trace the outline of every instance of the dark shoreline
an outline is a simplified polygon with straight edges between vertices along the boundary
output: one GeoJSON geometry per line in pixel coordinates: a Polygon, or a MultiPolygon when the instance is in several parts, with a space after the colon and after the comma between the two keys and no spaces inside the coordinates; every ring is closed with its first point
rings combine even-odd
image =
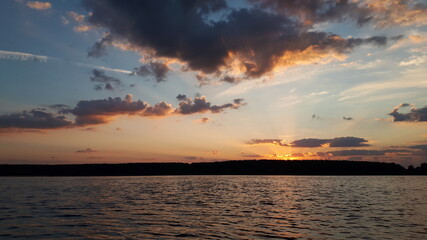
{"type": "Polygon", "coordinates": [[[26,165],[22,164],[19,165],[5,164],[0,165],[0,176],[146,176],[169,175],[427,175],[427,163],[423,163],[420,167],[414,168],[411,166],[407,169],[398,164],[392,163],[357,161],[327,160],[300,160],[296,161],[286,160],[241,160],[237,161],[209,162],[187,163],[131,163],[109,164],[68,164],[52,165],[30,164],[26,165]]]}

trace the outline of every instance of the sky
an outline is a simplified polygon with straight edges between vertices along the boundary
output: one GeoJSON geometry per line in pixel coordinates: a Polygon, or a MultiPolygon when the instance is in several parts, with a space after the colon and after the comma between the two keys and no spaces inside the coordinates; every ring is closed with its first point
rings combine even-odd
{"type": "Polygon", "coordinates": [[[210,0],[178,1],[84,0],[29,1],[25,0],[2,0],[0,4],[0,133],[0,163],[15,164],[34,164],[154,162],[196,162],[253,159],[275,159],[284,160],[321,159],[393,162],[406,166],[427,162],[427,2],[423,0],[243,0],[236,1],[210,0]]]}

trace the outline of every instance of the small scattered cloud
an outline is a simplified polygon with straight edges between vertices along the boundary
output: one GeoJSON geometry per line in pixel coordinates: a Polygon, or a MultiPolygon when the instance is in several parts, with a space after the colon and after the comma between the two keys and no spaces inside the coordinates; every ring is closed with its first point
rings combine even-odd
{"type": "Polygon", "coordinates": [[[86,32],[91,30],[92,28],[91,26],[87,25],[79,25],[75,27],[72,29],[76,32],[86,32]]]}
{"type": "Polygon", "coordinates": [[[314,115],[313,113],[311,118],[314,120],[322,120],[320,116],[315,114],[314,115]]]}
{"type": "Polygon", "coordinates": [[[134,68],[134,70],[131,75],[136,75],[142,77],[153,76],[156,82],[162,82],[166,81],[166,79],[167,75],[170,70],[169,66],[165,63],[152,61],[148,64],[143,65],[137,68],[134,68]]]}
{"type": "Polygon", "coordinates": [[[52,6],[53,5],[49,2],[32,1],[28,1],[26,5],[30,8],[38,10],[46,10],[51,8],[52,6]]]}
{"type": "Polygon", "coordinates": [[[93,69],[92,71],[92,75],[90,78],[90,79],[92,82],[103,83],[95,85],[95,90],[101,90],[103,89],[112,91],[116,87],[118,87],[123,85],[120,79],[106,75],[104,71],[97,69],[93,69]],[[105,86],[102,85],[105,84],[105,86]]]}
{"type": "Polygon", "coordinates": [[[215,113],[219,113],[223,111],[228,108],[233,109],[238,109],[242,106],[246,105],[241,98],[233,99],[233,103],[229,103],[221,105],[213,105],[209,102],[207,100],[205,96],[196,96],[194,101],[190,98],[189,98],[184,95],[178,95],[177,97],[178,101],[180,98],[179,107],[175,111],[175,113],[184,115],[198,113],[203,113],[208,112],[215,113]]]}
{"type": "Polygon", "coordinates": [[[343,118],[342,116],[343,120],[348,121],[354,120],[352,119],[354,118],[350,117],[343,116],[343,118]]]}
{"type": "Polygon", "coordinates": [[[61,21],[64,25],[68,25],[70,22],[66,17],[62,16],[60,16],[61,21]]]}
{"type": "Polygon", "coordinates": [[[98,152],[90,148],[87,148],[82,150],[77,150],[76,153],[91,153],[98,152]]]}
{"type": "Polygon", "coordinates": [[[326,95],[330,93],[326,91],[322,91],[320,92],[314,92],[309,94],[308,96],[313,97],[313,96],[317,96],[326,95]]]}
{"type": "Polygon", "coordinates": [[[85,17],[84,15],[78,13],[73,11],[69,11],[67,14],[76,22],[80,23],[84,21],[85,17]]]}
{"type": "Polygon", "coordinates": [[[198,119],[197,118],[196,123],[204,124],[209,122],[211,120],[207,117],[202,117],[204,118],[198,119]]]}

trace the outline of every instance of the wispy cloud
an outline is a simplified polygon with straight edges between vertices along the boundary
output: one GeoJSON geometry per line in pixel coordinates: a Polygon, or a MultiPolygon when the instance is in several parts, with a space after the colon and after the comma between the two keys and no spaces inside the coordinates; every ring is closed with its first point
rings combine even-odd
{"type": "Polygon", "coordinates": [[[406,61],[403,61],[398,64],[401,66],[410,66],[414,65],[417,66],[423,64],[427,62],[427,55],[423,55],[421,56],[417,56],[413,57],[410,59],[406,61]]]}
{"type": "Polygon", "coordinates": [[[62,59],[48,56],[32,54],[30,53],[19,52],[0,50],[0,59],[4,59],[22,61],[27,61],[46,62],[49,60],[68,62],[76,65],[81,67],[98,69],[106,71],[121,73],[129,75],[133,73],[132,71],[122,69],[112,68],[98,65],[76,62],[72,62],[62,59]]]}
{"type": "Polygon", "coordinates": [[[339,94],[340,96],[339,101],[343,101],[352,100],[363,98],[365,99],[369,96],[378,96],[379,93],[389,90],[397,90],[402,91],[403,89],[414,88],[427,88],[427,80],[425,77],[426,73],[424,69],[420,70],[418,69],[416,70],[412,70],[406,71],[403,75],[396,79],[392,80],[372,82],[361,84],[350,88],[343,91],[339,94]],[[410,78],[410,81],[406,80],[410,78]]]}
{"type": "Polygon", "coordinates": [[[45,56],[32,54],[28,53],[18,52],[8,51],[0,50],[0,58],[3,59],[17,60],[24,61],[31,61],[46,62],[51,57],[45,56]]]}

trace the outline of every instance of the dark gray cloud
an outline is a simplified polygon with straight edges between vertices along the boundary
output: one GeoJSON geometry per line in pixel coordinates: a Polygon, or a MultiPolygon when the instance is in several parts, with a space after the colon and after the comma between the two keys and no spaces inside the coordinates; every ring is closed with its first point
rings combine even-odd
{"type": "Polygon", "coordinates": [[[105,75],[105,72],[101,70],[97,69],[93,69],[92,71],[92,75],[89,79],[93,82],[102,83],[102,84],[98,84],[94,86],[95,90],[101,90],[103,89],[112,91],[116,87],[122,86],[122,83],[120,79],[113,77],[105,75]],[[104,88],[102,87],[103,85],[104,84],[105,84],[104,88]]]}
{"type": "Polygon", "coordinates": [[[417,108],[413,107],[410,111],[409,113],[400,113],[398,112],[400,108],[412,106],[411,104],[407,103],[402,103],[394,108],[392,112],[389,115],[393,117],[393,121],[396,122],[402,122],[400,121],[409,122],[423,122],[427,121],[427,106],[426,106],[422,108],[417,108]]]}
{"type": "Polygon", "coordinates": [[[170,115],[174,110],[174,109],[171,104],[165,103],[166,102],[161,102],[157,104],[156,104],[145,109],[145,111],[141,114],[144,116],[157,116],[157,117],[170,115]]]}
{"type": "Polygon", "coordinates": [[[183,101],[189,101],[190,100],[186,95],[182,94],[178,94],[176,98],[178,99],[176,100],[183,101]]]}
{"type": "Polygon", "coordinates": [[[179,106],[175,111],[175,113],[185,115],[189,114],[209,112],[214,113],[218,113],[223,111],[228,108],[233,109],[237,109],[244,105],[243,99],[239,98],[233,100],[233,103],[229,103],[221,105],[213,105],[209,102],[207,100],[205,96],[196,96],[194,101],[190,98],[189,98],[184,95],[178,95],[177,98],[179,101],[180,99],[179,106]]]}
{"type": "Polygon", "coordinates": [[[143,65],[137,68],[134,68],[134,70],[131,75],[137,75],[141,77],[144,77],[153,76],[157,83],[158,82],[162,82],[166,81],[166,79],[167,75],[170,70],[170,69],[167,64],[160,62],[151,61],[149,64],[143,65]]]}
{"type": "Polygon", "coordinates": [[[351,117],[347,117],[343,116],[343,118],[342,116],[343,120],[350,121],[354,119],[351,117]]]}
{"type": "Polygon", "coordinates": [[[422,151],[426,153],[427,153],[427,144],[423,144],[425,145],[418,145],[408,146],[408,148],[413,149],[421,150],[422,151]]]}
{"type": "Polygon", "coordinates": [[[101,40],[95,43],[88,51],[88,57],[93,57],[98,58],[107,55],[107,51],[106,50],[108,45],[110,45],[113,41],[113,37],[109,34],[105,36],[101,39],[101,40]]]}
{"type": "Polygon", "coordinates": [[[338,137],[340,138],[335,138],[330,140],[329,143],[330,143],[329,146],[332,147],[358,147],[369,146],[371,145],[367,144],[368,140],[362,138],[354,137],[338,137]]]}
{"type": "Polygon", "coordinates": [[[362,138],[354,137],[339,137],[331,139],[326,139],[308,138],[304,139],[296,140],[290,143],[286,143],[283,139],[253,139],[248,141],[244,143],[251,145],[258,144],[270,144],[287,147],[313,148],[318,147],[326,146],[331,147],[359,147],[368,146],[370,145],[365,143],[369,141],[362,138]]]}
{"type": "Polygon", "coordinates": [[[36,129],[53,129],[69,127],[72,125],[72,122],[68,120],[63,116],[54,114],[49,112],[37,110],[33,110],[29,111],[24,111],[20,113],[15,113],[7,115],[0,115],[0,128],[13,128],[36,129]]]}
{"type": "Polygon", "coordinates": [[[321,147],[322,145],[329,144],[329,147],[357,147],[370,146],[365,142],[369,142],[365,139],[356,137],[337,137],[339,138],[329,139],[318,139],[314,138],[302,139],[294,141],[290,143],[290,146],[295,147],[321,147]]]}
{"type": "Polygon", "coordinates": [[[123,101],[120,97],[97,100],[87,100],[79,101],[77,105],[72,109],[68,111],[76,117],[76,124],[82,126],[92,124],[98,124],[107,123],[110,117],[118,115],[132,115],[139,114],[149,106],[148,104],[140,100],[136,101],[132,101],[131,95],[127,95],[123,101]]]}
{"type": "Polygon", "coordinates": [[[95,100],[80,100],[74,108],[64,105],[57,104],[49,106],[50,108],[58,111],[58,114],[47,112],[45,108],[4,115],[0,115],[0,129],[12,129],[16,128],[29,129],[50,129],[70,127],[81,127],[89,125],[104,124],[113,120],[116,116],[123,115],[134,115],[142,117],[162,117],[177,114],[183,115],[201,113],[207,112],[216,113],[222,112],[226,109],[237,109],[246,104],[239,98],[233,100],[233,103],[229,103],[222,105],[213,105],[203,96],[197,96],[194,101],[184,95],[177,95],[181,100],[178,108],[174,108],[172,105],[165,102],[161,102],[151,106],[147,103],[140,100],[134,102],[132,95],[128,94],[123,100],[119,97],[95,100]],[[64,115],[75,119],[73,120],[67,119],[64,115]]]}
{"type": "Polygon", "coordinates": [[[304,139],[296,140],[290,143],[290,146],[295,147],[309,147],[307,148],[314,147],[320,147],[325,144],[330,142],[330,139],[322,139],[310,138],[306,138],[308,139],[304,139]]]}
{"type": "MultiPolygon", "coordinates": [[[[309,55],[316,59],[317,55],[334,54],[347,54],[354,48],[364,44],[385,45],[389,38],[382,36],[377,36],[366,38],[344,38],[332,33],[313,31],[307,24],[307,20],[300,17],[300,12],[314,13],[307,19],[339,19],[344,15],[354,13],[350,10],[354,5],[341,0],[339,4],[334,1],[325,1],[321,4],[311,1],[296,2],[284,7],[293,14],[280,14],[270,10],[276,8],[272,1],[267,1],[262,4],[271,8],[257,7],[235,9],[231,8],[222,0],[177,1],[171,0],[151,1],[85,0],[84,5],[92,13],[89,17],[88,21],[95,26],[108,29],[110,33],[90,49],[89,55],[94,57],[101,56],[105,53],[105,46],[115,41],[126,41],[135,49],[142,51],[147,49],[154,50],[149,58],[168,58],[177,60],[187,65],[187,69],[222,77],[223,81],[235,83],[240,79],[260,77],[272,71],[276,65],[295,65],[295,59],[303,51],[312,51],[309,55]],[[229,75],[228,73],[236,69],[229,61],[238,59],[242,69],[238,78],[229,75]]],[[[158,82],[164,81],[166,68],[161,65],[151,67],[157,68],[155,76],[158,82]]],[[[359,22],[367,21],[361,16],[359,22]]],[[[145,74],[147,69],[139,69],[145,74]]]]}

